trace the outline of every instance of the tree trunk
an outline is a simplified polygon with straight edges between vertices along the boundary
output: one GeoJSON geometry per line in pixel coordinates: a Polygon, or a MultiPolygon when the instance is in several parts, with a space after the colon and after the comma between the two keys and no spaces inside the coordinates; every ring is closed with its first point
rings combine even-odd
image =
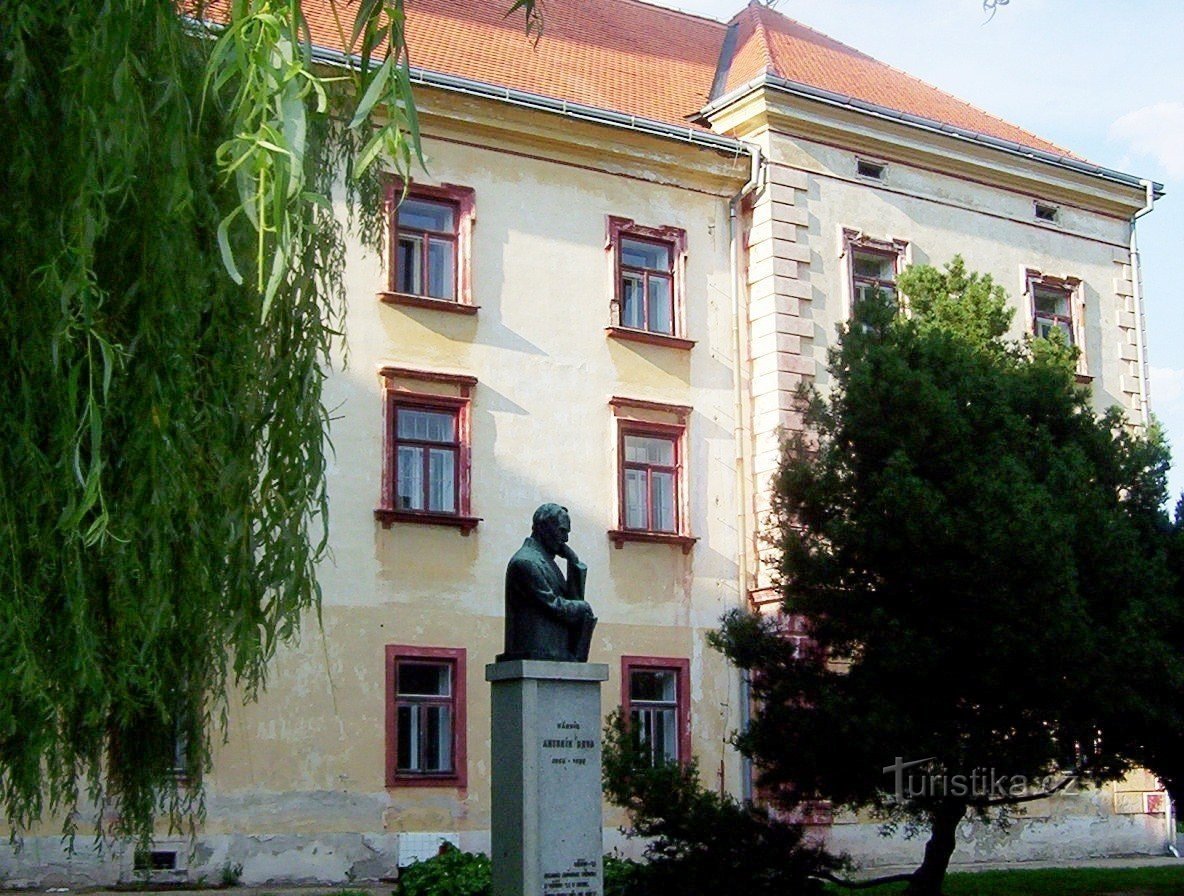
{"type": "Polygon", "coordinates": [[[941,896],[942,887],[950,859],[955,847],[957,826],[965,814],[967,804],[960,802],[947,802],[939,805],[933,815],[930,838],[926,845],[923,862],[913,875],[905,892],[911,896],[941,896]]]}

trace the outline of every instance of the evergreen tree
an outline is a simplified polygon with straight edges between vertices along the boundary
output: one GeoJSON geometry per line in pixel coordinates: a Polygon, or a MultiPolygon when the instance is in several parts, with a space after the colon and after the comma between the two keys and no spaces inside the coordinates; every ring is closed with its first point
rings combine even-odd
{"type": "Polygon", "coordinates": [[[1007,339],[1011,316],[1003,289],[956,260],[945,269],[911,268],[898,281],[909,308],[902,315],[884,295],[861,303],[831,354],[829,390],[802,394],[810,431],[788,441],[775,486],[784,611],[808,619],[809,643],[795,646],[777,620],[738,613],[727,619],[716,643],[751,676],[759,710],[738,745],[757,762],[762,783],[790,803],[823,797],[842,807],[874,811],[890,826],[930,829],[923,863],[911,877],[909,893],[939,894],[960,822],[971,812],[986,820],[1004,820],[1024,802],[1065,789],[1118,778],[1146,754],[1143,721],[1160,713],[1145,688],[1152,677],[1165,696],[1184,683],[1180,661],[1160,638],[1165,617],[1180,618],[1164,503],[1168,454],[1157,431],[1135,432],[1116,409],[1098,415],[1074,375],[1075,351],[1061,341],[1007,339]]]}

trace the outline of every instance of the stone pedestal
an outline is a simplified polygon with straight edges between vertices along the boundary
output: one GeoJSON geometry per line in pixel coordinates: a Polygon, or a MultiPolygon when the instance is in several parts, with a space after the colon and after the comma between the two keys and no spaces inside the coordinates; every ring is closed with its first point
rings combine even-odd
{"type": "Polygon", "coordinates": [[[602,896],[602,832],[600,683],[608,679],[607,665],[533,660],[513,660],[487,665],[485,674],[492,691],[492,867],[494,896],[602,896]]]}

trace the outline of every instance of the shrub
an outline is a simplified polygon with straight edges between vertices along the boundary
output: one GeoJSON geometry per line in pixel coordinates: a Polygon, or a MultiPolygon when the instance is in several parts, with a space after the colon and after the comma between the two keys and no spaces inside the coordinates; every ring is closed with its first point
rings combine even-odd
{"type": "Polygon", "coordinates": [[[703,789],[695,763],[651,765],[618,709],[610,716],[604,736],[603,787],[609,800],[627,810],[632,825],[627,835],[650,838],[645,850],[646,862],[621,872],[621,887],[615,896],[718,896],[722,893],[742,893],[746,896],[798,896],[823,892],[818,877],[840,866],[840,861],[803,841],[803,826],[771,817],[763,808],[703,789]]]}
{"type": "Polygon", "coordinates": [[[400,871],[396,892],[397,896],[491,896],[492,890],[491,862],[485,854],[464,852],[452,844],[444,842],[436,856],[423,861],[418,861],[400,871]]]}

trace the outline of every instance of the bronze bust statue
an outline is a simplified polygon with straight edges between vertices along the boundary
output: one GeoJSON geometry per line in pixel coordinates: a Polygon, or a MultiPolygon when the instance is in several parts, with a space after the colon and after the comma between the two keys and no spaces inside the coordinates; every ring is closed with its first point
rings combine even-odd
{"type": "Polygon", "coordinates": [[[591,638],[597,620],[584,597],[587,568],[567,543],[571,525],[567,508],[548,502],[534,512],[531,534],[510,560],[507,568],[505,590],[505,652],[497,657],[498,661],[524,659],[581,662],[587,661],[591,638]],[[554,560],[557,555],[568,561],[566,578],[554,560]]]}

